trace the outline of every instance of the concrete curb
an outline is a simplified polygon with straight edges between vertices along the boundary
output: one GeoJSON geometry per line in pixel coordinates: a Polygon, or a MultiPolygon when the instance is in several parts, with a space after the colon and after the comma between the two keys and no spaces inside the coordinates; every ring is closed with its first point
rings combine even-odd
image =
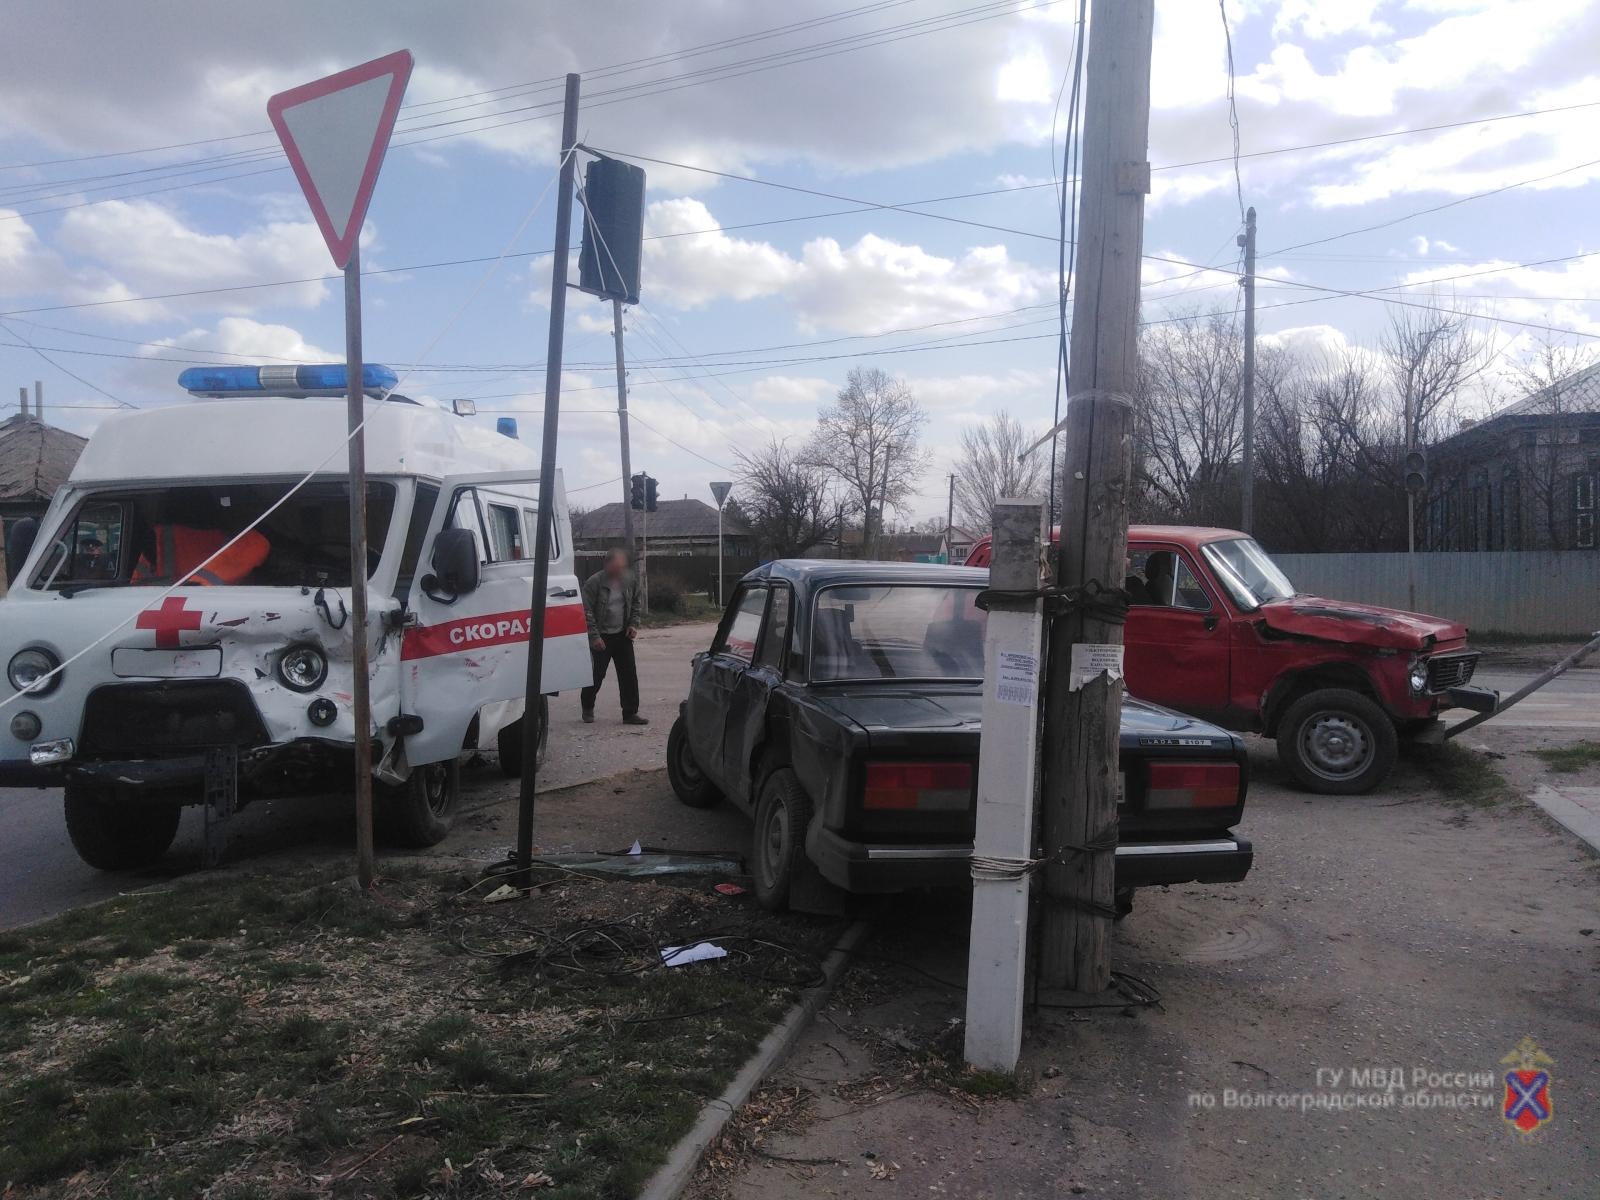
{"type": "MultiPolygon", "coordinates": [[[[1529,798],[1549,816],[1587,844],[1592,849],[1600,853],[1600,816],[1595,811],[1580,804],[1557,788],[1546,785],[1538,785],[1529,798]]],[[[1600,789],[1583,789],[1589,792],[1596,792],[1600,789]]]]}
{"type": "Polygon", "coordinates": [[[867,923],[859,920],[846,929],[822,965],[826,981],[807,991],[767,1036],[722,1094],[709,1102],[692,1128],[675,1146],[664,1163],[639,1192],[638,1200],[676,1200],[691,1180],[704,1151],[764,1079],[784,1060],[821,1006],[831,994],[851,955],[869,930],[867,923]]]}

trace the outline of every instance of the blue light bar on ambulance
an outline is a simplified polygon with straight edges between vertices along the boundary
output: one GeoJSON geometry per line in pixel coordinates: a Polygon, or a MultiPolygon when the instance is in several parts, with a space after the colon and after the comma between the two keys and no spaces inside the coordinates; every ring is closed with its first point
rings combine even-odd
{"type": "MultiPolygon", "coordinates": [[[[187,368],[179,374],[179,385],[194,395],[214,398],[268,396],[299,398],[311,396],[343,396],[346,390],[346,367],[342,364],[312,365],[214,366],[187,368]]],[[[392,390],[398,383],[397,375],[385,365],[367,363],[362,366],[362,391],[380,397],[392,390]]]]}

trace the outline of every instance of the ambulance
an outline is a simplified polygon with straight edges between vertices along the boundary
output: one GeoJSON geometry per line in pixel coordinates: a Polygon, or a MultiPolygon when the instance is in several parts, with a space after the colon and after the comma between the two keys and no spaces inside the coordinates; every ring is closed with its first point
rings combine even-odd
{"type": "MultiPolygon", "coordinates": [[[[362,636],[369,656],[375,806],[380,830],[402,845],[433,845],[448,833],[460,796],[459,758],[474,750],[496,750],[507,774],[519,774],[540,461],[505,417],[493,432],[456,413],[398,395],[392,370],[364,367],[368,627],[357,628],[351,617],[344,366],[191,367],[179,377],[193,401],[109,417],[98,429],[42,519],[7,530],[8,595],[0,604],[0,660],[6,663],[6,686],[0,686],[0,785],[63,786],[67,832],[81,858],[108,871],[149,864],[170,848],[183,806],[215,802],[217,763],[231,771],[230,800],[344,790],[353,778],[352,647],[362,636]]],[[[590,683],[591,667],[564,490],[557,474],[541,690],[547,695],[590,683]]],[[[543,751],[547,697],[537,714],[543,751]]]]}

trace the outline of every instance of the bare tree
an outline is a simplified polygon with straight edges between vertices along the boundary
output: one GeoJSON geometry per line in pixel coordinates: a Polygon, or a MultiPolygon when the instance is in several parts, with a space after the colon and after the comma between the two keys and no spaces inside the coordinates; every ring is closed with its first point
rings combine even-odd
{"type": "MultiPolygon", "coordinates": [[[[1002,409],[983,423],[965,428],[961,435],[961,457],[955,469],[955,508],[963,527],[973,532],[988,531],[995,502],[1003,497],[1022,497],[1042,494],[1048,484],[1049,454],[1047,445],[1022,458],[1037,437],[1002,409]]],[[[937,528],[942,532],[945,524],[940,516],[937,528]]]]}
{"type": "Polygon", "coordinates": [[[807,458],[839,482],[853,511],[862,514],[869,543],[882,533],[884,513],[890,508],[902,511],[928,461],[920,445],[921,429],[928,419],[906,383],[877,368],[852,368],[834,403],[822,409],[807,458]]]}
{"type": "Polygon", "coordinates": [[[1437,439],[1448,425],[1454,425],[1460,392],[1483,372],[1489,360],[1485,345],[1472,334],[1468,317],[1426,310],[1406,308],[1390,312],[1388,328],[1380,342],[1400,408],[1402,445],[1426,445],[1437,439]]]}
{"type": "Polygon", "coordinates": [[[835,536],[840,515],[829,494],[827,473],[808,457],[791,451],[787,442],[772,438],[765,446],[734,452],[739,468],[739,512],[751,530],[761,551],[776,557],[796,557],[835,536]]]}
{"type": "Polygon", "coordinates": [[[1141,339],[1135,458],[1146,514],[1207,524],[1228,524],[1236,518],[1238,501],[1237,461],[1241,450],[1241,388],[1242,336],[1231,311],[1220,310],[1159,326],[1148,326],[1141,339]]]}

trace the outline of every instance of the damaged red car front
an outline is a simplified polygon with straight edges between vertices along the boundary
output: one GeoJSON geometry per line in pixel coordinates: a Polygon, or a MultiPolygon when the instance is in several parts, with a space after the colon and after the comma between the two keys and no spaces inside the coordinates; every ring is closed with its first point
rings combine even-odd
{"type": "MultiPolygon", "coordinates": [[[[1131,601],[1124,633],[1127,687],[1133,695],[1214,721],[1228,728],[1275,736],[1282,762],[1300,783],[1313,791],[1337,794],[1365,793],[1378,785],[1393,767],[1400,738],[1421,735],[1447,708],[1493,709],[1495,694],[1469,686],[1479,656],[1467,646],[1467,627],[1443,618],[1300,594],[1256,541],[1237,531],[1200,527],[1132,526],[1129,535],[1126,585],[1131,601]]],[[[968,564],[987,564],[988,541],[976,545],[968,564]]]]}

